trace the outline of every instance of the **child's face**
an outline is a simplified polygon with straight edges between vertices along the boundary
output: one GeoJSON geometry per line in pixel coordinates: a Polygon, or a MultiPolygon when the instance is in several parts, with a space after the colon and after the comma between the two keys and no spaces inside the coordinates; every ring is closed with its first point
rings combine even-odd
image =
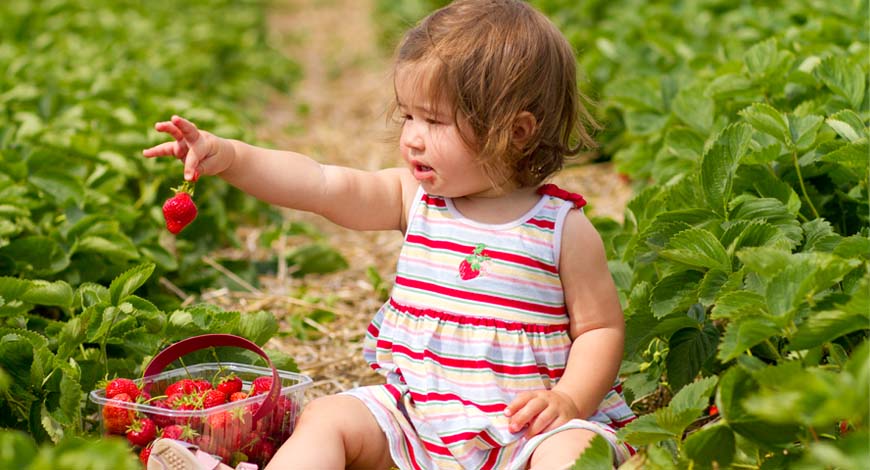
{"type": "Polygon", "coordinates": [[[425,80],[420,77],[420,67],[408,66],[399,67],[396,77],[396,88],[399,110],[403,120],[400,141],[401,153],[411,172],[427,193],[445,197],[484,196],[494,192],[492,184],[476,161],[475,152],[466,145],[460,134],[460,129],[465,123],[455,120],[448,103],[432,103],[425,95],[425,80]]]}

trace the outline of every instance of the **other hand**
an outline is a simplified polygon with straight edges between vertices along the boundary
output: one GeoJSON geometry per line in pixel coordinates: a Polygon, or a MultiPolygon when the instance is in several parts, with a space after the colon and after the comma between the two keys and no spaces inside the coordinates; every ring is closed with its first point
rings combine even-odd
{"type": "Polygon", "coordinates": [[[184,162],[184,180],[196,181],[200,174],[216,175],[225,170],[231,165],[234,158],[233,146],[227,141],[208,132],[199,130],[193,123],[179,116],[172,116],[171,120],[158,122],[154,125],[157,131],[166,133],[173,137],[174,141],[166,142],[144,150],[143,155],[150,158],[161,156],[173,156],[184,162]]]}
{"type": "Polygon", "coordinates": [[[566,394],[553,390],[535,390],[537,391],[524,392],[517,396],[508,406],[505,410],[505,415],[509,417],[509,430],[514,433],[518,432],[527,425],[526,437],[531,437],[543,432],[555,429],[571,419],[579,418],[579,412],[574,403],[566,394]]]}

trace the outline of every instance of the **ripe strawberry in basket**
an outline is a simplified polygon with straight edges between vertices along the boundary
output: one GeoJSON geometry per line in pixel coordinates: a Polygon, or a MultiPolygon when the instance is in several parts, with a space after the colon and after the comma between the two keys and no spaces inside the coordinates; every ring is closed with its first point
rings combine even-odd
{"type": "Polygon", "coordinates": [[[156,438],[157,431],[155,423],[150,418],[142,418],[133,422],[127,429],[126,436],[128,440],[132,445],[137,446],[144,447],[151,443],[156,438]]]}
{"type": "Polygon", "coordinates": [[[227,402],[227,395],[223,392],[217,389],[211,389],[203,393],[202,398],[202,408],[210,408],[221,405],[227,402]]]}
{"type": "Polygon", "coordinates": [[[213,389],[213,388],[212,384],[207,380],[202,379],[198,380],[194,380],[194,386],[198,392],[204,392],[213,389]]]}
{"type": "Polygon", "coordinates": [[[168,396],[179,394],[184,395],[194,393],[198,391],[196,384],[193,380],[189,379],[182,379],[175,382],[170,385],[164,390],[164,394],[168,396]]]}
{"type": "Polygon", "coordinates": [[[189,442],[193,442],[199,437],[199,433],[189,426],[185,425],[172,424],[162,429],[159,437],[189,442]]]}
{"type": "Polygon", "coordinates": [[[107,383],[105,390],[105,396],[108,398],[112,398],[121,393],[125,393],[134,401],[140,396],[140,390],[133,380],[125,378],[115,378],[107,383]]]}
{"type": "Polygon", "coordinates": [[[272,384],[272,377],[261,376],[253,380],[252,384],[251,395],[257,395],[263,393],[267,393],[270,391],[272,384]]]}
{"type": "Polygon", "coordinates": [[[216,388],[224,393],[228,396],[230,396],[233,394],[242,390],[243,384],[242,380],[234,374],[230,374],[230,375],[222,377],[218,380],[216,388]]]}
{"type": "MultiPolygon", "coordinates": [[[[151,418],[159,428],[165,428],[173,424],[174,424],[174,419],[166,414],[162,413],[153,413],[149,415],[151,418]]],[[[151,401],[151,405],[158,408],[166,410],[171,410],[172,408],[168,405],[166,400],[156,400],[152,402],[151,401]]]]}
{"type": "MultiPolygon", "coordinates": [[[[125,433],[127,429],[132,423],[134,415],[133,410],[108,404],[103,407],[102,412],[104,427],[108,433],[121,435],[125,433]]],[[[131,397],[125,393],[118,393],[111,399],[126,402],[132,402],[131,397]]]]}

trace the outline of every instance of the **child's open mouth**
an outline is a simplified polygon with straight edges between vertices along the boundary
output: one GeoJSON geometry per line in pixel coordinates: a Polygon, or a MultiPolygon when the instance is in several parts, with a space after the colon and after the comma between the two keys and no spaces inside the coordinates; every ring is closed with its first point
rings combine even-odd
{"type": "Polygon", "coordinates": [[[420,164],[413,164],[413,174],[415,178],[419,181],[432,178],[433,173],[433,169],[428,166],[420,164]]]}

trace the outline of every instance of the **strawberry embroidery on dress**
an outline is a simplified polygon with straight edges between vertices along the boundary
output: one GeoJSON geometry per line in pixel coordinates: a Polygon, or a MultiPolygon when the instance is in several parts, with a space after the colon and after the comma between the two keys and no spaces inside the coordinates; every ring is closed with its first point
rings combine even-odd
{"type": "Polygon", "coordinates": [[[544,184],[538,188],[537,193],[543,195],[548,195],[573,202],[576,208],[581,208],[585,206],[586,202],[582,195],[570,192],[558,187],[554,184],[544,184]]]}
{"type": "Polygon", "coordinates": [[[461,262],[459,266],[459,275],[462,280],[470,280],[476,278],[480,275],[484,263],[490,259],[490,257],[484,254],[485,246],[484,244],[479,244],[475,246],[474,251],[461,262]]]}

